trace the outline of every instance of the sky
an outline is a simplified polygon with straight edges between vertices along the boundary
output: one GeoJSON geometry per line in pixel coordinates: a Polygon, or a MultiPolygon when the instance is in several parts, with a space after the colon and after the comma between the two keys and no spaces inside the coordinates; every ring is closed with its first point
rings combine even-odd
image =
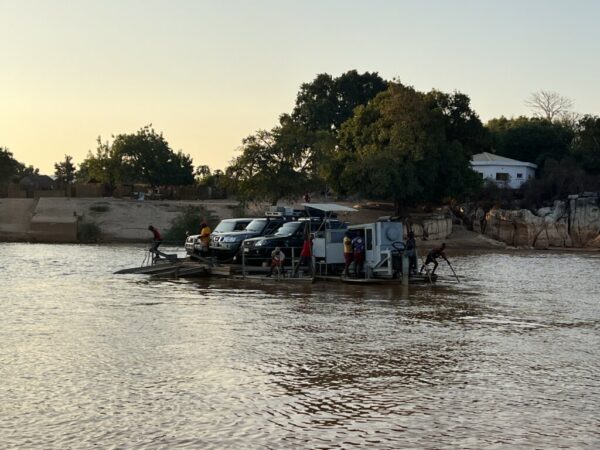
{"type": "Polygon", "coordinates": [[[385,79],[397,79],[420,90],[460,91],[470,96],[473,107],[484,122],[494,117],[530,114],[524,100],[533,92],[544,89],[557,92],[573,100],[578,113],[600,114],[600,26],[600,2],[589,0],[418,1],[388,0],[257,0],[249,1],[157,0],[0,0],[0,147],[8,147],[18,161],[39,167],[42,173],[53,174],[53,164],[70,154],[78,165],[95,146],[99,135],[104,142],[119,133],[133,133],[149,123],[164,135],[172,148],[192,155],[195,165],[207,164],[213,169],[223,169],[236,154],[243,138],[257,130],[275,127],[280,114],[291,111],[300,85],[322,72],[337,76],[349,70],[377,72],[385,79]]]}

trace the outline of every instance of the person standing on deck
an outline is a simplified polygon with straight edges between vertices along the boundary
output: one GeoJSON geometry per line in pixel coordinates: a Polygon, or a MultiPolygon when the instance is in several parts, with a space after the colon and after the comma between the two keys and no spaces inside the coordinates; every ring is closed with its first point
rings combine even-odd
{"type": "Polygon", "coordinates": [[[300,257],[299,261],[294,270],[294,276],[296,276],[301,265],[308,266],[310,272],[312,275],[312,253],[313,235],[311,234],[308,238],[304,240],[302,249],[301,250],[300,257]]]}
{"type": "Polygon", "coordinates": [[[355,277],[359,277],[363,270],[364,263],[365,259],[365,246],[363,238],[359,232],[352,240],[351,243],[353,251],[353,257],[355,265],[355,277]]]}
{"type": "Polygon", "coordinates": [[[200,234],[199,238],[201,243],[201,254],[207,255],[209,251],[210,235],[212,231],[205,221],[203,221],[200,226],[200,234]]]}
{"type": "Polygon", "coordinates": [[[352,237],[350,231],[346,231],[344,235],[343,242],[344,262],[345,260],[344,276],[349,278],[349,267],[354,259],[352,243],[352,237]]]}
{"type": "Polygon", "coordinates": [[[406,242],[405,250],[407,253],[409,264],[409,274],[415,274],[417,270],[416,242],[413,231],[408,232],[408,238],[406,242]]]}
{"type": "Polygon", "coordinates": [[[443,242],[440,247],[437,247],[431,250],[427,255],[425,263],[422,266],[419,273],[421,274],[426,266],[433,262],[434,266],[433,270],[431,274],[434,275],[436,270],[438,266],[437,258],[441,257],[447,262],[449,262],[444,252],[446,246],[443,242]]]}
{"type": "Polygon", "coordinates": [[[161,244],[163,239],[160,233],[156,228],[151,225],[147,229],[153,233],[153,243],[151,249],[150,247],[150,251],[156,253],[158,250],[158,248],[161,244]]]}

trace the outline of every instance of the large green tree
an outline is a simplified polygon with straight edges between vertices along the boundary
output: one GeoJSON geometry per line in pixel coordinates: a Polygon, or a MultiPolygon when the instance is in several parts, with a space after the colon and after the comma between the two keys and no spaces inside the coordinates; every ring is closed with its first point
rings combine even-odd
{"type": "Polygon", "coordinates": [[[440,111],[444,119],[446,139],[451,142],[456,142],[460,144],[464,152],[469,156],[478,153],[491,150],[491,137],[488,129],[484,127],[479,117],[471,107],[470,102],[470,98],[466,95],[460,92],[446,93],[436,90],[432,90],[425,95],[425,99],[429,107],[440,111]]]}
{"type": "Polygon", "coordinates": [[[167,185],[182,185],[194,183],[194,175],[192,159],[181,151],[175,152],[170,148],[168,143],[161,133],[156,133],[151,126],[145,126],[135,133],[117,135],[111,144],[102,141],[98,137],[98,144],[95,155],[90,152],[80,166],[78,179],[94,180],[106,183],[112,186],[119,182],[134,183],[134,182],[147,183],[152,186],[167,185]]]}
{"type": "Polygon", "coordinates": [[[310,156],[307,148],[302,141],[295,141],[294,136],[288,125],[282,125],[270,131],[260,130],[244,139],[241,148],[241,153],[227,169],[226,177],[234,182],[233,190],[241,200],[253,200],[266,199],[275,204],[282,198],[290,198],[299,194],[305,190],[309,183],[311,177],[310,170],[310,156]]]}
{"type": "Polygon", "coordinates": [[[504,117],[490,120],[487,125],[492,137],[492,144],[497,154],[506,157],[537,164],[540,168],[544,166],[546,160],[550,158],[559,161],[569,155],[570,145],[573,138],[573,130],[568,126],[559,122],[552,122],[546,119],[522,117],[508,119],[504,117]]]}
{"type": "Polygon", "coordinates": [[[12,152],[10,152],[8,148],[0,147],[0,183],[4,183],[12,181],[19,173],[23,166],[23,165],[16,160],[13,156],[12,152]]]}
{"type": "Polygon", "coordinates": [[[351,117],[355,108],[366,104],[378,94],[387,88],[388,83],[375,72],[358,73],[355,69],[336,77],[323,73],[310,82],[301,85],[293,112],[289,115],[285,114],[280,119],[281,125],[280,140],[282,145],[291,145],[307,159],[307,168],[310,173],[310,189],[327,189],[326,179],[331,178],[334,167],[330,164],[336,154],[338,134],[342,124],[351,117]]]}
{"type": "Polygon", "coordinates": [[[175,153],[170,147],[168,143],[161,133],[156,133],[151,126],[145,126],[134,134],[121,134],[116,137],[112,145],[112,151],[115,157],[121,161],[122,179],[127,182],[146,182],[152,186],[167,185],[182,185],[194,183],[193,167],[191,158],[180,151],[175,153]]]}
{"type": "Polygon", "coordinates": [[[103,183],[113,188],[117,183],[121,181],[121,161],[114,153],[111,146],[108,141],[103,142],[99,136],[97,139],[97,147],[95,153],[89,151],[86,158],[80,163],[79,168],[75,175],[77,181],[82,183],[93,182],[103,183]]]}
{"type": "Polygon", "coordinates": [[[32,166],[27,166],[15,159],[12,152],[6,147],[0,147],[0,183],[4,183],[15,182],[26,175],[37,174],[39,173],[39,169],[37,169],[32,166]]]}
{"type": "Polygon", "coordinates": [[[600,117],[591,115],[586,115],[579,121],[576,134],[572,143],[572,153],[583,169],[592,174],[600,174],[600,117]]]}
{"type": "Polygon", "coordinates": [[[76,168],[72,161],[74,159],[70,156],[66,154],[63,161],[54,164],[55,169],[55,173],[56,179],[59,184],[63,186],[70,184],[74,181],[75,177],[76,168]]]}
{"type": "Polygon", "coordinates": [[[331,180],[340,191],[348,193],[357,192],[368,197],[393,200],[397,211],[421,201],[438,201],[446,197],[463,195],[480,183],[477,176],[469,167],[469,155],[459,140],[447,134],[447,118],[444,112],[431,97],[398,83],[391,83],[388,89],[366,105],[357,108],[353,117],[342,126],[339,148],[331,180]]]}
{"type": "Polygon", "coordinates": [[[387,88],[387,82],[380,77],[376,72],[359,74],[356,70],[351,70],[335,78],[325,73],[317,75],[313,81],[302,84],[298,93],[295,107],[292,114],[293,120],[311,131],[322,130],[337,133],[344,122],[352,116],[354,108],[363,105],[387,88]]]}

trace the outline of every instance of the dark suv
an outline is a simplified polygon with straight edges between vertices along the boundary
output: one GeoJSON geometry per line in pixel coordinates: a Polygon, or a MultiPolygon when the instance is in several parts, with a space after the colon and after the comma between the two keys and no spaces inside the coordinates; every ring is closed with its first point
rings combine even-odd
{"type": "Polygon", "coordinates": [[[307,224],[310,224],[311,233],[317,233],[324,232],[325,229],[341,229],[346,228],[346,224],[336,219],[328,220],[324,224],[322,219],[311,219],[301,219],[283,224],[274,234],[247,239],[243,242],[244,263],[250,265],[260,265],[266,261],[270,261],[271,257],[271,252],[278,246],[286,256],[285,264],[291,264],[292,256],[294,260],[298,260],[304,240],[307,224]]]}
{"type": "Polygon", "coordinates": [[[253,219],[242,231],[234,231],[226,233],[222,233],[217,236],[211,237],[210,246],[211,254],[220,260],[225,261],[234,258],[239,251],[242,243],[245,239],[261,236],[268,234],[273,234],[280,226],[294,219],[288,217],[282,216],[280,217],[269,217],[253,219]]]}

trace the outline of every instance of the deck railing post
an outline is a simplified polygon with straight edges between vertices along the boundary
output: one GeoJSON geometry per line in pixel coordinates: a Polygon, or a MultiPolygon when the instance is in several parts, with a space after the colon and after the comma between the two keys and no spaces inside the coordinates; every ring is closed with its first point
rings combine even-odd
{"type": "Polygon", "coordinates": [[[402,284],[407,286],[409,282],[409,278],[410,266],[409,258],[406,251],[405,251],[403,252],[402,253],[402,284]]]}
{"type": "Polygon", "coordinates": [[[241,251],[242,255],[242,278],[245,278],[246,274],[245,265],[245,254],[243,242],[242,241],[242,246],[241,251]]]}
{"type": "Polygon", "coordinates": [[[293,246],[291,249],[291,261],[292,277],[295,271],[295,249],[293,246]]]}

